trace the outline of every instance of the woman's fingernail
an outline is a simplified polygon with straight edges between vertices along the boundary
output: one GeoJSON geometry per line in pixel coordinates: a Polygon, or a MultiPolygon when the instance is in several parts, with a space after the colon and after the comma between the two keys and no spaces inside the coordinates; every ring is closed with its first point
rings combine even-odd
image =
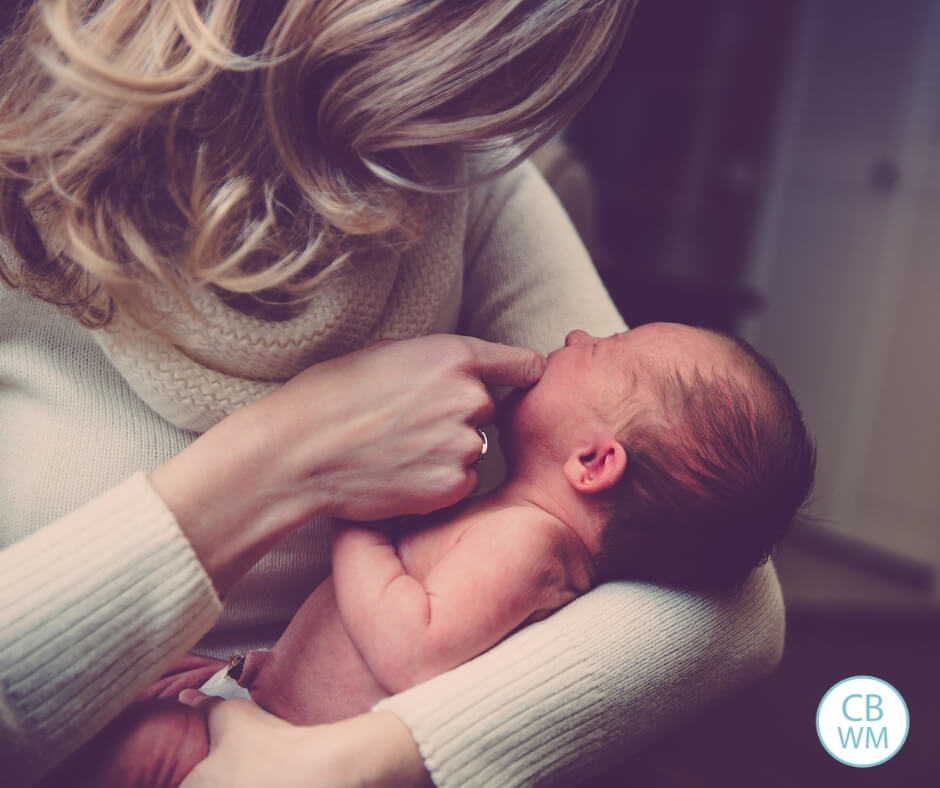
{"type": "Polygon", "coordinates": [[[534,384],[540,379],[546,367],[547,363],[546,358],[540,355],[536,355],[530,364],[528,371],[528,379],[534,384]]]}

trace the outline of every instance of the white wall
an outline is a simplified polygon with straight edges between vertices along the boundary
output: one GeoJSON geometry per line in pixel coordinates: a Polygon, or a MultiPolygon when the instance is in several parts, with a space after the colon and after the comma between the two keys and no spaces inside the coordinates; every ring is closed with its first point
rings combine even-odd
{"type": "Polygon", "coordinates": [[[807,0],[780,120],[774,163],[752,259],[751,282],[768,296],[769,308],[744,327],[744,334],[777,362],[790,382],[817,437],[820,457],[814,514],[829,520],[820,526],[940,568],[940,254],[940,3],[929,0],[807,0]],[[894,187],[878,188],[873,175],[881,161],[881,171],[898,173],[894,187]]]}

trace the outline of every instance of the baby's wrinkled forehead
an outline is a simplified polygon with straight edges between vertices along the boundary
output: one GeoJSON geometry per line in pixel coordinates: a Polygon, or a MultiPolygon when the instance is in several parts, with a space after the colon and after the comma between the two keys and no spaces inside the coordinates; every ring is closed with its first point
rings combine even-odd
{"type": "Polygon", "coordinates": [[[684,326],[677,326],[673,329],[660,332],[653,342],[647,343],[647,352],[646,357],[655,368],[657,361],[670,368],[690,373],[696,369],[703,374],[711,372],[721,375],[730,373],[737,363],[740,353],[732,339],[718,332],[703,328],[684,326]]]}
{"type": "Polygon", "coordinates": [[[620,426],[624,427],[639,420],[645,421],[647,417],[654,418],[665,403],[666,391],[671,388],[671,367],[670,360],[654,354],[611,354],[609,374],[611,382],[608,405],[620,426]]]}

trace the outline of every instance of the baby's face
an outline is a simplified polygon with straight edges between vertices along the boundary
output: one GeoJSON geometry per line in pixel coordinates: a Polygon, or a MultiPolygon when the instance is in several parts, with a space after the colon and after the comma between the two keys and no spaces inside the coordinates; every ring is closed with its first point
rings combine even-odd
{"type": "Polygon", "coordinates": [[[724,364],[727,348],[724,340],[704,330],[679,324],[653,323],[605,338],[598,338],[580,330],[569,332],[563,347],[549,354],[546,369],[540,381],[521,398],[511,417],[513,431],[523,440],[568,439],[568,432],[596,428],[618,430],[629,405],[656,405],[657,388],[654,384],[671,368],[690,374],[694,367],[705,370],[724,364]]]}

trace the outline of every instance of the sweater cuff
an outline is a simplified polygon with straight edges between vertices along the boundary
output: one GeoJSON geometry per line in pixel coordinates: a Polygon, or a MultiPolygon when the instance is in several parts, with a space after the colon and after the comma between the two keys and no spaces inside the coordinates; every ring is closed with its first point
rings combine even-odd
{"type": "Polygon", "coordinates": [[[600,731],[609,720],[597,719],[597,709],[603,706],[604,690],[593,672],[571,658],[580,651],[569,634],[540,622],[521,630],[499,647],[460,667],[380,702],[374,709],[394,712],[411,730],[435,786],[529,785],[557,770],[556,759],[566,762],[574,751],[582,758],[603,748],[605,738],[600,731]]]}
{"type": "Polygon", "coordinates": [[[145,686],[173,663],[211,627],[221,611],[220,602],[205,571],[172,514],[141,472],[117,487],[0,553],[0,723],[5,733],[0,739],[0,762],[14,767],[13,784],[33,779],[87,741],[110,720],[145,686]]]}

